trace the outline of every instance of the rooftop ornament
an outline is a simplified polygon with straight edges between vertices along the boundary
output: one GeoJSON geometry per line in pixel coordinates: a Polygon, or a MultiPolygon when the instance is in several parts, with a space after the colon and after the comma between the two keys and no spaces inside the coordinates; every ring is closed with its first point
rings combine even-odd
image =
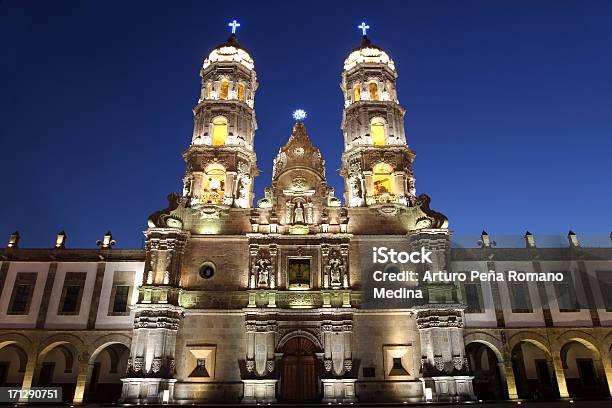
{"type": "Polygon", "coordinates": [[[368,24],[367,26],[365,22],[363,22],[358,26],[357,27],[362,30],[363,37],[367,35],[367,31],[370,27],[368,24]]]}
{"type": "Polygon", "coordinates": [[[233,34],[237,33],[236,32],[237,27],[240,27],[240,25],[235,19],[227,25],[230,27],[231,27],[231,33],[233,34]]]}
{"type": "Polygon", "coordinates": [[[305,110],[301,109],[298,109],[294,111],[292,115],[295,120],[299,122],[303,122],[303,121],[307,116],[307,114],[305,110]]]}

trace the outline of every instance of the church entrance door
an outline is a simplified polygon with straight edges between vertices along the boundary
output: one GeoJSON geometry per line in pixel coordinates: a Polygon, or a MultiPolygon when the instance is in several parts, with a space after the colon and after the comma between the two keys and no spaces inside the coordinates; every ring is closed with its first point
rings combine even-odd
{"type": "Polygon", "coordinates": [[[282,362],[281,391],[281,396],[284,401],[298,402],[301,401],[313,401],[317,399],[317,375],[315,349],[314,344],[309,340],[302,337],[297,337],[290,340],[285,344],[282,362]]]}

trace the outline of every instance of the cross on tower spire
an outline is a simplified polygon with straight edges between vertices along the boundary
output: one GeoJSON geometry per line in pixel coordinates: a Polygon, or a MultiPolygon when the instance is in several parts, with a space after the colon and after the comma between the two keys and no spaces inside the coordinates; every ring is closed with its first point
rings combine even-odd
{"type": "Polygon", "coordinates": [[[236,30],[236,28],[240,26],[240,25],[235,19],[227,25],[232,28],[231,29],[232,34],[235,34],[236,30]]]}
{"type": "Polygon", "coordinates": [[[367,26],[365,22],[363,22],[357,27],[361,29],[364,37],[367,35],[367,31],[370,27],[368,24],[367,26]]]}

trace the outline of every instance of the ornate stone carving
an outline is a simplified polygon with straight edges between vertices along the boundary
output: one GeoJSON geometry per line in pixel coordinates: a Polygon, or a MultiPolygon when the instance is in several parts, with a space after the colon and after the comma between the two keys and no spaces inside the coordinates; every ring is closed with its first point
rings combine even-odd
{"type": "Polygon", "coordinates": [[[150,370],[151,372],[156,373],[160,372],[161,368],[162,361],[161,358],[154,358],[152,361],[151,367],[150,370]]]}
{"type": "Polygon", "coordinates": [[[444,369],[444,362],[442,356],[434,356],[434,364],[435,368],[439,371],[443,371],[444,369]]]}
{"type": "Polygon", "coordinates": [[[325,360],[324,361],[324,369],[329,372],[332,370],[332,366],[333,366],[332,360],[328,359],[327,359],[325,360]]]}
{"type": "Polygon", "coordinates": [[[255,369],[255,361],[253,360],[247,360],[246,363],[246,368],[247,372],[253,372],[255,369]]]}
{"type": "Polygon", "coordinates": [[[144,361],[144,357],[140,357],[135,357],[133,363],[133,368],[134,372],[141,372],[143,368],[144,361]]]}
{"type": "Polygon", "coordinates": [[[266,368],[268,372],[272,373],[274,371],[275,365],[275,361],[273,360],[268,360],[266,363],[266,368]]]}
{"type": "Polygon", "coordinates": [[[344,368],[346,372],[350,372],[352,370],[353,364],[351,359],[345,359],[344,362],[344,368]]]}

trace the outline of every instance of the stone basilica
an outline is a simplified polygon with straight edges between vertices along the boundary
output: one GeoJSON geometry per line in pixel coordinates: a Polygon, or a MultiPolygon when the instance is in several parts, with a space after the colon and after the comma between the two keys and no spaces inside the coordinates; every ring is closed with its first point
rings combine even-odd
{"type": "Polygon", "coordinates": [[[416,153],[408,146],[404,126],[404,111],[396,93],[397,69],[393,58],[364,35],[359,46],[347,55],[340,78],[345,107],[342,116],[344,201],[326,183],[325,164],[319,149],[312,144],[299,112],[289,138],[274,160],[272,180],[262,199],[254,203],[253,179],[258,175],[254,142],[257,125],[254,105],[258,83],[253,59],[233,34],[205,58],[200,73],[202,80],[191,143],[183,154],[186,166],[182,192],[168,194],[168,207],[149,215],[145,249],[117,250],[109,232],[98,243],[98,249],[69,249],[63,232],[58,235],[53,249],[20,249],[18,232],[11,235],[7,248],[0,249],[0,386],[62,386],[65,402],[181,403],[265,403],[310,401],[328,403],[450,401],[544,397],[608,396],[612,387],[612,249],[582,247],[575,234],[569,233],[567,248],[539,248],[533,235],[527,232],[523,248],[495,248],[486,231],[475,248],[451,248],[447,217],[431,209],[428,195],[417,194],[412,166],[416,153]],[[495,282],[420,284],[425,299],[411,308],[380,309],[363,306],[362,255],[380,243],[416,251],[424,247],[433,253],[433,269],[455,271],[489,271],[562,272],[565,282],[516,284],[495,282]]]}

